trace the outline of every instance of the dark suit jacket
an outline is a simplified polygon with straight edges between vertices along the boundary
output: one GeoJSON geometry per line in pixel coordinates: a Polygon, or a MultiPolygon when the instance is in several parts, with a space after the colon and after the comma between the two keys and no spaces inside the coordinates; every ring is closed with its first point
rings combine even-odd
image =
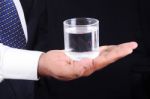
{"type": "MultiPolygon", "coordinates": [[[[20,0],[23,7],[23,9],[25,13],[25,17],[27,22],[28,34],[28,40],[27,49],[34,50],[41,50],[36,48],[42,45],[41,43],[37,43],[42,41],[43,42],[41,38],[39,41],[40,36],[38,36],[42,31],[44,37],[45,31],[44,33],[46,27],[44,23],[45,19],[46,19],[44,13],[45,9],[44,0],[20,0]]],[[[34,94],[33,96],[34,82],[32,81],[14,80],[5,80],[1,83],[0,84],[0,99],[33,99],[34,94]]]]}
{"type": "Polygon", "coordinates": [[[100,20],[100,45],[111,44],[116,44],[129,41],[137,41],[139,44],[139,48],[135,52],[135,53],[127,57],[122,59],[106,68],[95,73],[91,76],[87,78],[82,78],[74,81],[64,82],[59,81],[52,79],[41,79],[36,85],[36,94],[36,98],[47,99],[149,99],[150,92],[149,89],[149,76],[150,70],[149,65],[150,67],[149,61],[150,63],[149,55],[150,45],[149,41],[150,21],[150,13],[149,15],[150,5],[149,7],[150,2],[147,0],[47,0],[48,24],[48,30],[50,39],[48,40],[46,49],[63,49],[63,26],[62,22],[66,19],[76,17],[92,17],[96,18],[100,20]]]}

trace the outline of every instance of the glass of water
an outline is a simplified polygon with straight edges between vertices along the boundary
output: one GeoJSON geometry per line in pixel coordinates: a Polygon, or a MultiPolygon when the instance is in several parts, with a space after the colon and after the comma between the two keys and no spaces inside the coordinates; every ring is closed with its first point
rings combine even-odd
{"type": "Polygon", "coordinates": [[[92,59],[98,56],[99,54],[99,21],[97,19],[91,18],[73,18],[71,19],[65,20],[63,24],[64,24],[64,38],[65,50],[65,54],[71,58],[71,59],[75,60],[79,60],[85,58],[92,58],[92,59]]]}

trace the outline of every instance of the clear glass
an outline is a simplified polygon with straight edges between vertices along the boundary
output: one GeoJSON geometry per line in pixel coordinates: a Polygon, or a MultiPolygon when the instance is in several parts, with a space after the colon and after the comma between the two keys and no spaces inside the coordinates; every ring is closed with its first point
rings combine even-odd
{"type": "Polygon", "coordinates": [[[74,60],[79,60],[85,58],[92,58],[92,59],[98,56],[99,54],[99,21],[97,19],[91,18],[73,18],[64,21],[64,36],[65,50],[65,54],[67,55],[74,60]]]}

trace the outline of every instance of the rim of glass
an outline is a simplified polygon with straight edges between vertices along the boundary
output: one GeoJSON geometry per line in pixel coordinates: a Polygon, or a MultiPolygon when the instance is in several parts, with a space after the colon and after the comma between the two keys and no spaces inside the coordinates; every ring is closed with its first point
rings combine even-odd
{"type": "Polygon", "coordinates": [[[97,24],[99,24],[99,20],[95,18],[90,18],[82,17],[80,18],[72,18],[68,19],[63,22],[64,26],[72,26],[70,27],[75,26],[83,26],[81,27],[88,26],[93,26],[97,24]],[[85,19],[90,20],[90,19],[95,21],[95,22],[90,24],[84,25],[79,25],[73,24],[69,24],[66,22],[70,21],[74,20],[74,21],[78,19],[85,19]]]}

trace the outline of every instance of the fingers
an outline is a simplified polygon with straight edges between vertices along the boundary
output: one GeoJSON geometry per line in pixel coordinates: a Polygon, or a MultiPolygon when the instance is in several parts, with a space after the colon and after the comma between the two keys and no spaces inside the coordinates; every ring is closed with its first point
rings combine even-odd
{"type": "Polygon", "coordinates": [[[131,42],[127,43],[124,43],[117,46],[116,49],[118,49],[118,52],[121,54],[119,55],[125,56],[132,53],[135,48],[137,48],[138,44],[135,42],[131,42]],[[121,52],[121,50],[122,50],[122,51],[121,52]]]}
{"type": "Polygon", "coordinates": [[[130,42],[126,43],[120,44],[120,46],[125,46],[132,49],[136,49],[138,46],[139,45],[135,42],[130,42]]]}
{"type": "Polygon", "coordinates": [[[118,45],[104,46],[100,48],[100,56],[93,60],[94,62],[93,61],[96,70],[98,70],[110,64],[111,63],[112,63],[123,57],[127,56],[127,55],[132,53],[135,48],[137,48],[137,46],[138,46],[136,42],[127,42],[129,43],[125,43],[118,45]]]}
{"type": "MultiPolygon", "coordinates": [[[[109,57],[111,57],[111,55],[113,59],[118,58],[120,58],[132,53],[133,52],[133,48],[134,49],[137,47],[137,43],[133,42],[129,42],[131,43],[124,43],[119,45],[113,46],[109,48],[110,50],[110,51],[106,53],[110,54],[109,57]]],[[[107,49],[106,48],[106,50],[107,50],[107,49]]]]}
{"type": "Polygon", "coordinates": [[[138,46],[136,42],[128,42],[130,43],[125,43],[118,45],[115,47],[114,48],[112,51],[112,52],[117,52],[114,56],[114,58],[117,57],[115,58],[119,57],[123,57],[127,55],[132,53],[135,48],[137,48],[137,46],[138,46]],[[113,51],[113,50],[114,50],[115,51],[113,51]]]}
{"type": "Polygon", "coordinates": [[[99,49],[100,52],[106,51],[106,50],[110,49],[115,46],[122,47],[128,47],[130,51],[131,48],[132,50],[137,48],[138,44],[135,42],[126,42],[128,43],[124,43],[117,45],[113,45],[105,46],[101,46],[99,49]]]}

